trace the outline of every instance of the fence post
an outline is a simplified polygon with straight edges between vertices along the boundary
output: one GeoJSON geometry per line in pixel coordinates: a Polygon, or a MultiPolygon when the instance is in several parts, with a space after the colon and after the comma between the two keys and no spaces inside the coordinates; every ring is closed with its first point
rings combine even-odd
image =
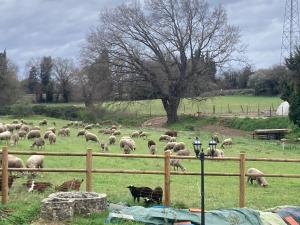
{"type": "Polygon", "coordinates": [[[245,207],[245,154],[246,153],[242,152],[240,154],[240,188],[239,192],[240,190],[239,197],[239,207],[241,208],[245,207]]]}
{"type": "Polygon", "coordinates": [[[166,206],[170,206],[170,173],[170,159],[171,151],[167,150],[169,151],[165,151],[164,166],[164,205],[166,206]]]}
{"type": "Polygon", "coordinates": [[[215,105],[213,105],[213,114],[215,114],[215,105]]]}
{"type": "Polygon", "coordinates": [[[86,160],[86,191],[88,192],[92,192],[92,161],[93,163],[92,149],[87,149],[86,160]]]}
{"type": "Polygon", "coordinates": [[[3,205],[7,204],[8,200],[8,190],[9,192],[8,183],[8,149],[7,147],[3,147],[2,150],[2,185],[1,189],[2,191],[2,203],[3,205]]]}

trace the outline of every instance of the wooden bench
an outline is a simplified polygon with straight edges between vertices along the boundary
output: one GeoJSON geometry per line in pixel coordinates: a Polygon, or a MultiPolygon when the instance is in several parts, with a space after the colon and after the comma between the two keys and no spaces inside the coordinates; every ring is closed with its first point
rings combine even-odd
{"type": "Polygon", "coordinates": [[[265,139],[275,139],[277,140],[282,139],[285,135],[286,134],[290,132],[290,129],[255,129],[252,134],[254,139],[255,137],[265,139]]]}

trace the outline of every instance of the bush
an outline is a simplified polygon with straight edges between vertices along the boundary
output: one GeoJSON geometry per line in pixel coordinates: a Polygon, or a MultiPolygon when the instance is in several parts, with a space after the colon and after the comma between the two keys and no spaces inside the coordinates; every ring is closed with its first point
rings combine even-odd
{"type": "Polygon", "coordinates": [[[17,103],[19,104],[15,104],[10,107],[10,114],[14,115],[15,116],[20,117],[29,116],[33,114],[32,108],[29,104],[23,103],[17,103]]]}
{"type": "Polygon", "coordinates": [[[38,105],[34,105],[32,108],[32,110],[35,114],[58,118],[70,120],[78,119],[79,113],[82,109],[78,107],[74,106],[56,106],[38,105]]]}

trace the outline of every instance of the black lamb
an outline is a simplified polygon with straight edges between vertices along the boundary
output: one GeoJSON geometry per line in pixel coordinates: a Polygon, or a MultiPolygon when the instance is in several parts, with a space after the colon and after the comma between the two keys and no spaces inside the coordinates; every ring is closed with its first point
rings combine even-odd
{"type": "Polygon", "coordinates": [[[162,201],[163,194],[163,190],[162,188],[158,186],[159,187],[156,187],[153,191],[152,195],[152,199],[154,202],[161,203],[162,201]]]}
{"type": "Polygon", "coordinates": [[[153,191],[151,188],[147,187],[136,187],[132,185],[128,186],[128,187],[134,199],[135,202],[136,198],[138,203],[140,201],[140,197],[147,198],[151,198],[153,191]]]}

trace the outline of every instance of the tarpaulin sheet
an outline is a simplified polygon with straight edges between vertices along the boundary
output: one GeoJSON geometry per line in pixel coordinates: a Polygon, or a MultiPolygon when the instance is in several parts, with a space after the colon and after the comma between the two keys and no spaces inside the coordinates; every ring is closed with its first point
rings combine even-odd
{"type": "MultiPolygon", "coordinates": [[[[171,225],[175,222],[184,221],[191,221],[193,224],[200,225],[201,217],[201,213],[192,213],[188,210],[168,208],[146,208],[139,206],[134,206],[132,207],[125,207],[117,212],[110,213],[107,222],[113,222],[121,219],[117,217],[121,217],[124,218],[124,216],[128,218],[133,217],[134,221],[142,222],[149,225],[171,225]]],[[[259,211],[254,210],[245,208],[235,208],[231,209],[225,209],[215,210],[209,211],[205,213],[205,219],[206,225],[264,225],[261,220],[259,211]]]]}

